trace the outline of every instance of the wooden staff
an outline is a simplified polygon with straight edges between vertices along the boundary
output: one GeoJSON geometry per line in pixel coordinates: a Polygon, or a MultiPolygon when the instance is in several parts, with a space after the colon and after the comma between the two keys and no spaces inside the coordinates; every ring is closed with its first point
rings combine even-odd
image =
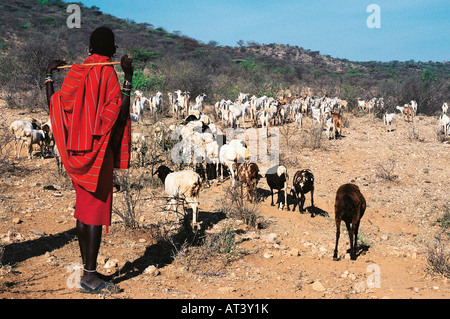
{"type": "MultiPolygon", "coordinates": [[[[87,66],[104,65],[117,65],[121,63],[121,62],[116,61],[118,62],[111,62],[95,63],[79,64],[82,66],[87,66]]],[[[70,68],[74,65],[73,64],[71,65],[66,65],[57,67],[57,69],[63,69],[70,68]]]]}

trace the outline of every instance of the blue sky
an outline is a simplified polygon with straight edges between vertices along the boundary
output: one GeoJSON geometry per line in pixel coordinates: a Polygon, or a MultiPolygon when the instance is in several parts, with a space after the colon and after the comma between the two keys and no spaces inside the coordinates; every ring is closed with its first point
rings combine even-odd
{"type": "Polygon", "coordinates": [[[155,27],[163,27],[167,32],[179,31],[184,35],[205,43],[215,41],[222,45],[237,46],[237,40],[255,41],[261,44],[275,43],[301,47],[339,58],[344,58],[354,61],[405,61],[409,60],[422,61],[450,61],[450,0],[263,0],[95,0],[81,0],[86,7],[97,6],[102,11],[120,18],[129,18],[139,23],[144,22],[150,23],[155,27]],[[365,11],[370,4],[377,4],[380,9],[381,28],[368,28],[366,20],[373,13],[365,11]]]}

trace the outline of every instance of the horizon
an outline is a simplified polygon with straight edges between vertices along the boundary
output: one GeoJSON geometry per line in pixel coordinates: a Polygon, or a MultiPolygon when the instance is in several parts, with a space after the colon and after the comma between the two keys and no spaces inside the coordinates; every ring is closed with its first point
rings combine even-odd
{"type": "Polygon", "coordinates": [[[237,47],[239,40],[261,44],[274,44],[296,46],[336,58],[359,62],[375,61],[380,62],[404,61],[427,62],[448,62],[450,47],[450,22],[447,15],[450,10],[450,1],[438,0],[431,2],[424,0],[399,0],[393,3],[385,0],[374,1],[348,0],[345,6],[335,1],[323,1],[310,3],[306,6],[297,0],[282,0],[275,2],[267,0],[253,1],[219,0],[195,0],[188,2],[176,0],[154,1],[135,0],[131,6],[128,1],[120,0],[82,0],[81,3],[88,8],[95,6],[103,13],[138,23],[149,23],[155,28],[162,28],[168,32],[192,38],[203,43],[215,43],[220,46],[237,47]],[[379,12],[374,11],[370,5],[378,6],[379,12]]]}

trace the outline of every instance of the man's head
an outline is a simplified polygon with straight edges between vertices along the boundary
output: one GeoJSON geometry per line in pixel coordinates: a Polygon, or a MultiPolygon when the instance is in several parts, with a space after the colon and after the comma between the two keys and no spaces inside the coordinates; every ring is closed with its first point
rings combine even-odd
{"type": "Polygon", "coordinates": [[[94,54],[104,55],[102,56],[112,57],[116,52],[115,38],[114,34],[112,30],[106,27],[99,27],[93,31],[90,37],[90,53],[94,54]]]}

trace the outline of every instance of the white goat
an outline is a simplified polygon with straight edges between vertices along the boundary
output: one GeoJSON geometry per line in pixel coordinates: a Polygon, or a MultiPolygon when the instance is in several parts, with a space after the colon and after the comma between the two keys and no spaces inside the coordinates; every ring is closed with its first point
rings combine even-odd
{"type": "Polygon", "coordinates": [[[444,114],[446,114],[448,109],[448,104],[447,103],[443,103],[442,108],[443,115],[444,114]]]}
{"type": "Polygon", "coordinates": [[[149,100],[150,108],[152,112],[159,112],[162,102],[162,94],[161,92],[157,92],[155,96],[152,96],[149,100]]]}
{"type": "Polygon", "coordinates": [[[383,122],[385,126],[386,127],[388,132],[392,131],[391,130],[391,126],[394,116],[395,118],[395,113],[384,113],[383,116],[383,122]]]}
{"type": "Polygon", "coordinates": [[[448,115],[446,114],[442,114],[439,119],[439,127],[442,132],[443,132],[445,137],[447,137],[450,133],[449,127],[450,125],[450,119],[448,115]]]}
{"type": "Polygon", "coordinates": [[[232,185],[233,187],[235,184],[235,177],[234,164],[238,162],[242,163],[243,162],[249,159],[249,150],[245,146],[245,142],[238,140],[233,140],[228,144],[226,144],[221,147],[219,153],[219,160],[221,164],[221,180],[223,180],[223,167],[226,166],[229,170],[231,175],[232,185]]]}

